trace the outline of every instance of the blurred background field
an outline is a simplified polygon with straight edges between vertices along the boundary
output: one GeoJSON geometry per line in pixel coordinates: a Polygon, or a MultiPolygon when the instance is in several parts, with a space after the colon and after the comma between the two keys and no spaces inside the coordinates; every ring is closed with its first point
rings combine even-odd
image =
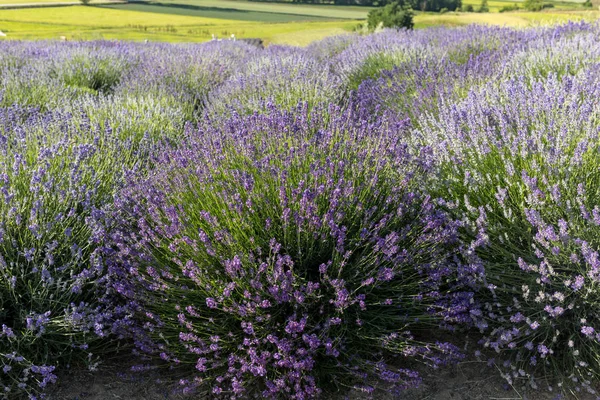
{"type": "MultiPolygon", "coordinates": [[[[102,3],[98,0],[85,7],[74,2],[69,6],[64,5],[70,0],[0,0],[0,25],[0,30],[7,35],[3,40],[18,39],[52,39],[81,40],[107,39],[164,41],[171,42],[200,42],[209,40],[213,37],[261,38],[267,44],[286,44],[303,46],[325,37],[351,32],[359,28],[372,7],[273,3],[264,3],[239,0],[173,0],[102,3]],[[38,3],[40,7],[31,8],[32,3],[38,3]],[[25,4],[28,8],[17,8],[25,4]]],[[[597,8],[587,9],[582,7],[581,0],[551,2],[552,8],[537,12],[528,12],[521,10],[499,13],[503,7],[519,6],[523,1],[490,0],[488,4],[490,13],[458,12],[434,13],[417,13],[415,20],[415,29],[437,26],[459,26],[471,24],[485,24],[520,27],[559,23],[571,20],[596,20],[600,14],[597,8]]],[[[481,0],[463,0],[463,6],[472,5],[475,10],[479,7],[481,0]]]]}
{"type": "Polygon", "coordinates": [[[415,28],[423,28],[439,26],[460,26],[472,24],[481,24],[516,27],[522,27],[557,24],[569,21],[595,21],[600,15],[599,11],[563,11],[555,10],[553,11],[529,12],[522,11],[518,12],[500,13],[448,13],[444,14],[430,13],[424,13],[418,14],[415,18],[415,28]]]}

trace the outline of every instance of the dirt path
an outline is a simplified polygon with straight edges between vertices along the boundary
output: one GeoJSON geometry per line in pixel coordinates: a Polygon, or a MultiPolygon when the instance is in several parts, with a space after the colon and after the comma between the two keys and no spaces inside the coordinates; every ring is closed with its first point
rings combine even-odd
{"type": "MultiPolygon", "coordinates": [[[[558,393],[545,390],[533,391],[529,388],[521,386],[512,387],[506,384],[494,367],[488,367],[485,362],[468,361],[451,368],[423,373],[423,382],[419,388],[407,390],[395,397],[385,391],[385,386],[374,398],[378,400],[523,400],[552,400],[559,399],[598,400],[597,396],[582,394],[561,397],[558,393]]],[[[95,372],[77,371],[61,376],[59,382],[50,394],[49,400],[176,400],[195,398],[175,394],[164,383],[164,373],[158,370],[135,373],[129,371],[130,367],[125,363],[105,365],[95,372]]],[[[333,396],[331,400],[365,400],[367,396],[357,391],[342,395],[333,396]]]]}

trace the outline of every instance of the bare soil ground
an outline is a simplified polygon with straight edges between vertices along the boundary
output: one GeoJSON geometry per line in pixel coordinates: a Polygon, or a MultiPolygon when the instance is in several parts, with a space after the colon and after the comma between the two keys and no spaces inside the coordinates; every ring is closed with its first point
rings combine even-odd
{"type": "MultiPolygon", "coordinates": [[[[456,366],[436,371],[422,371],[423,382],[418,388],[406,390],[396,397],[385,390],[385,385],[381,384],[379,393],[373,397],[378,400],[540,400],[570,399],[583,400],[596,400],[600,398],[586,393],[563,395],[545,390],[534,391],[520,384],[512,387],[503,380],[495,367],[488,367],[486,363],[470,359],[456,366]]],[[[133,360],[126,358],[100,366],[96,372],[76,370],[61,376],[59,382],[49,394],[49,400],[165,400],[197,399],[200,397],[185,397],[177,393],[165,383],[164,371],[158,369],[142,372],[130,372],[133,360]]],[[[360,400],[367,399],[366,395],[357,391],[333,396],[332,400],[360,400]]]]}

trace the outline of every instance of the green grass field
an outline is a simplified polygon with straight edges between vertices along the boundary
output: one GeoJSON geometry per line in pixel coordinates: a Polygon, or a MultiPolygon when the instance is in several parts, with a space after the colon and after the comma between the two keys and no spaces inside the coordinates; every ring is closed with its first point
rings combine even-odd
{"type": "MultiPolygon", "coordinates": [[[[488,0],[488,6],[491,13],[499,12],[501,8],[509,6],[517,6],[522,8],[524,0],[488,0]]],[[[551,10],[565,10],[582,9],[580,5],[584,2],[580,0],[571,0],[569,1],[547,1],[545,2],[550,3],[554,6],[551,10]]],[[[481,4],[481,0],[462,0],[463,5],[472,5],[475,10],[479,8],[481,4]]]]}
{"type": "Polygon", "coordinates": [[[43,4],[52,3],[58,3],[66,1],[67,0],[0,0],[0,5],[7,4],[15,4],[36,3],[45,3],[43,4]]]}
{"type": "MultiPolygon", "coordinates": [[[[324,19],[347,19],[352,20],[365,19],[372,7],[346,6],[342,7],[327,5],[294,4],[278,3],[259,3],[247,1],[231,0],[150,0],[146,2],[140,1],[124,5],[123,9],[181,15],[196,15],[211,18],[218,18],[236,20],[270,22],[287,22],[291,20],[324,19]]],[[[78,0],[0,0],[0,5],[28,3],[58,3],[78,0]]]]}
{"type": "MultiPolygon", "coordinates": [[[[0,10],[0,30],[8,35],[1,40],[20,39],[57,39],[63,36],[70,40],[109,39],[164,41],[175,42],[197,42],[209,40],[212,36],[227,37],[233,34],[238,38],[260,37],[268,44],[304,45],[328,36],[349,33],[363,21],[370,9],[361,7],[344,7],[272,3],[271,4],[229,0],[162,0],[156,2],[90,6],[74,6],[0,10]]],[[[498,13],[418,13],[415,19],[416,29],[437,26],[460,26],[474,23],[523,27],[532,25],[547,24],[583,19],[592,20],[599,18],[598,11],[570,11],[557,8],[536,13],[522,12],[498,13]]],[[[491,0],[490,7],[497,9],[517,1],[491,0]]],[[[0,3],[29,2],[39,0],[0,0],[0,3]]],[[[462,0],[476,6],[480,0],[462,0]]]]}
{"type": "MultiPolygon", "coordinates": [[[[253,2],[241,0],[159,0],[159,2],[169,4],[181,4],[198,6],[210,8],[270,13],[287,14],[340,19],[364,19],[372,8],[371,7],[349,6],[336,6],[326,5],[271,3],[267,3],[253,2]]],[[[0,0],[1,1],[11,1],[9,0],[0,0]]]]}
{"type": "MultiPolygon", "coordinates": [[[[63,6],[68,4],[66,3],[81,3],[77,0],[0,0],[0,10],[8,9],[12,8],[31,7],[44,7],[63,6]]],[[[91,0],[89,4],[96,5],[105,4],[109,3],[113,3],[117,4],[126,0],[91,0]]],[[[0,18],[3,16],[0,14],[0,18]]]]}
{"type": "Polygon", "coordinates": [[[225,20],[230,20],[260,22],[270,22],[281,23],[299,21],[318,21],[331,20],[331,18],[317,16],[269,12],[240,10],[201,6],[190,4],[153,2],[148,4],[140,3],[135,3],[103,6],[101,7],[106,8],[129,11],[135,11],[155,14],[195,16],[205,18],[213,18],[225,20]]]}
{"type": "Polygon", "coordinates": [[[554,11],[532,12],[483,13],[447,13],[443,14],[427,13],[423,13],[416,16],[415,21],[415,28],[424,28],[438,26],[462,26],[472,24],[480,24],[521,27],[556,24],[570,21],[578,21],[582,20],[591,21],[597,20],[600,16],[600,12],[596,11],[566,11],[552,10],[554,11]]]}
{"type": "Polygon", "coordinates": [[[320,38],[350,31],[359,22],[350,20],[277,23],[269,23],[221,19],[117,9],[102,7],[71,6],[64,7],[0,10],[0,30],[7,34],[7,39],[58,39],[61,35],[73,40],[94,39],[112,39],[149,40],[179,42],[192,42],[209,40],[213,34],[223,37],[234,34],[238,37],[260,37],[269,43],[287,43],[297,45],[305,45],[320,38]]]}

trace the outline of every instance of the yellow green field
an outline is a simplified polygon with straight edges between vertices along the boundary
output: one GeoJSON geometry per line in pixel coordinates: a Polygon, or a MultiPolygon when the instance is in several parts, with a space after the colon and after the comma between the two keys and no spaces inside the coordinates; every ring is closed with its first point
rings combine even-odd
{"type": "Polygon", "coordinates": [[[443,14],[427,13],[423,13],[416,16],[415,23],[415,28],[423,28],[443,25],[444,26],[460,26],[472,24],[481,24],[505,26],[520,27],[555,24],[570,21],[578,21],[583,20],[592,21],[597,20],[600,16],[600,12],[596,11],[565,11],[553,10],[555,11],[531,12],[484,13],[447,13],[443,14]]]}
{"type": "Polygon", "coordinates": [[[62,0],[0,0],[0,5],[5,4],[15,4],[34,3],[55,3],[64,1],[62,0]]]}
{"type": "MultiPolygon", "coordinates": [[[[364,19],[373,7],[320,5],[279,3],[265,3],[249,1],[231,0],[155,0],[165,4],[184,4],[207,8],[214,8],[266,13],[287,14],[320,17],[333,17],[336,19],[364,19]]],[[[11,1],[9,0],[0,0],[1,1],[11,1]]]]}
{"type": "MultiPolygon", "coordinates": [[[[488,4],[489,10],[493,13],[498,12],[504,7],[513,6],[517,6],[523,9],[523,0],[488,0],[488,4]]],[[[581,8],[580,4],[584,2],[580,0],[571,0],[567,1],[548,1],[548,3],[552,3],[553,7],[550,11],[557,10],[571,10],[581,8]]],[[[481,6],[481,0],[462,0],[462,5],[471,5],[476,10],[481,6]]]]}
{"type": "MultiPolygon", "coordinates": [[[[502,7],[509,6],[518,5],[523,2],[515,1],[489,0],[488,5],[490,12],[495,12],[499,11],[502,7]]],[[[482,1],[478,0],[462,0],[462,4],[466,6],[467,5],[471,5],[476,11],[480,6],[482,1]]]]}
{"type": "MultiPolygon", "coordinates": [[[[345,19],[335,20],[320,19],[307,21],[275,22],[242,21],[233,19],[207,18],[195,15],[181,15],[95,6],[70,6],[62,7],[0,10],[0,30],[8,35],[1,40],[20,39],[57,39],[63,36],[70,40],[111,39],[144,40],[178,42],[196,42],[209,40],[213,34],[223,38],[234,34],[237,38],[252,37],[262,38],[266,43],[279,44],[304,45],[328,36],[350,32],[360,24],[360,20],[345,19]]],[[[415,18],[416,29],[435,26],[460,26],[470,24],[485,24],[521,27],[534,25],[564,22],[570,20],[594,20],[600,16],[599,11],[569,11],[554,9],[536,13],[526,12],[494,13],[419,13],[415,18]]],[[[251,4],[258,7],[263,4],[251,4]]]]}
{"type": "MultiPolygon", "coordinates": [[[[23,7],[34,6],[47,7],[63,5],[67,5],[67,3],[81,3],[77,0],[0,0],[0,18],[2,17],[2,13],[6,10],[11,8],[4,8],[7,6],[23,7]]],[[[117,4],[125,2],[125,0],[90,0],[89,4],[95,5],[106,4],[117,4]]]]}
{"type": "Polygon", "coordinates": [[[119,39],[168,41],[177,42],[209,40],[213,34],[223,37],[234,34],[238,37],[259,37],[270,43],[286,43],[298,45],[304,45],[323,37],[347,32],[357,25],[358,21],[334,21],[286,23],[241,22],[236,20],[214,19],[198,17],[119,10],[96,7],[73,6],[67,7],[0,10],[0,30],[7,34],[6,39],[58,39],[61,35],[73,40],[86,39],[119,39]]]}
{"type": "MultiPolygon", "coordinates": [[[[229,0],[152,0],[153,3],[160,3],[166,5],[183,5],[192,6],[207,10],[211,9],[236,10],[246,12],[297,15],[319,17],[323,17],[332,16],[336,19],[364,19],[372,7],[352,6],[344,6],[300,4],[278,3],[266,3],[247,1],[229,0]]],[[[11,4],[36,3],[43,3],[45,4],[52,3],[76,2],[79,0],[0,0],[0,5],[11,4]]],[[[92,0],[91,3],[97,2],[102,0],[92,0]]]]}

